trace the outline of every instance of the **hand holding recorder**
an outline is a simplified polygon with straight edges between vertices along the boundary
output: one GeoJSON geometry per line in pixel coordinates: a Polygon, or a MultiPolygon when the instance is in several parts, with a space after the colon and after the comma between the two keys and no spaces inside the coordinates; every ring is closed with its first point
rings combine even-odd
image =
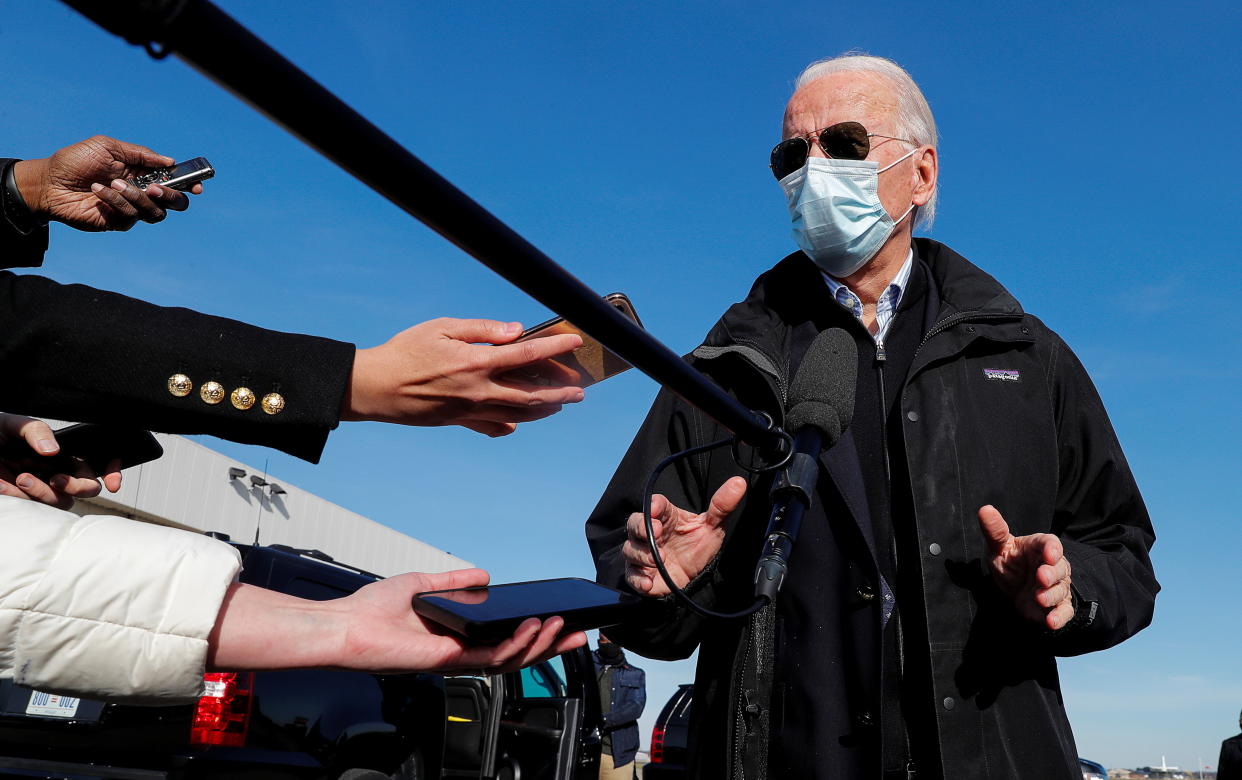
{"type": "MultiPolygon", "coordinates": [[[[48,158],[23,160],[13,167],[14,182],[34,218],[41,221],[58,221],[82,231],[128,230],[139,220],[150,223],[162,222],[168,211],[185,211],[189,205],[188,197],[181,191],[154,183],[144,190],[131,181],[140,176],[150,176],[154,170],[176,165],[173,159],[144,147],[99,135],[61,149],[48,158]]],[[[188,190],[195,194],[202,193],[202,184],[193,183],[188,190]]]]}

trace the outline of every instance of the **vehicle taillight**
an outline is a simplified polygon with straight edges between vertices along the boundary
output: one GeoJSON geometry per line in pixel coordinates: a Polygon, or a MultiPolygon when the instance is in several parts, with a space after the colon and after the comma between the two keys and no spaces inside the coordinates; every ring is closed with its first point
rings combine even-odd
{"type": "Polygon", "coordinates": [[[205,695],[199,698],[193,717],[190,739],[191,745],[207,745],[244,746],[252,704],[253,673],[218,672],[204,674],[205,695]]]}
{"type": "Polygon", "coordinates": [[[651,741],[650,745],[649,758],[650,763],[662,763],[663,759],[663,751],[664,747],[665,731],[664,727],[660,725],[656,725],[653,729],[651,741]]]}

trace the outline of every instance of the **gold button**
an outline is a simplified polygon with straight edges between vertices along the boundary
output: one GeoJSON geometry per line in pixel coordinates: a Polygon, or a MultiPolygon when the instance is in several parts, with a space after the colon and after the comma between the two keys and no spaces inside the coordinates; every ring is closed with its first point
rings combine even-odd
{"type": "Polygon", "coordinates": [[[225,389],[220,383],[213,381],[207,381],[200,389],[200,397],[202,401],[210,405],[214,405],[220,403],[224,398],[226,393],[225,389]]]}
{"type": "Polygon", "coordinates": [[[256,395],[248,388],[244,387],[240,387],[232,391],[230,398],[233,406],[239,410],[247,410],[253,407],[256,400],[256,395]]]}
{"type": "Polygon", "coordinates": [[[183,374],[178,373],[170,376],[167,382],[168,391],[175,397],[184,397],[190,394],[193,389],[193,384],[189,377],[183,374]]]}
{"type": "Polygon", "coordinates": [[[261,407],[266,414],[273,415],[278,414],[284,410],[285,406],[285,399],[279,393],[269,393],[262,398],[261,407]]]}

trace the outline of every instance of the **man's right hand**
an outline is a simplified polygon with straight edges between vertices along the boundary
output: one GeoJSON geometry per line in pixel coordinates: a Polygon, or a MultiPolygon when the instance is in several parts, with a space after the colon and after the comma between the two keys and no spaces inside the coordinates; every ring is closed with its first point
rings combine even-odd
{"type": "MultiPolygon", "coordinates": [[[[718,488],[705,512],[696,514],[675,506],[659,493],[653,496],[651,508],[655,538],[662,560],[672,579],[680,587],[685,587],[719,552],[725,536],[724,522],[740,503],[746,492],[746,481],[741,477],[733,477],[718,488]]],[[[637,511],[629,517],[627,524],[627,539],[622,549],[627,584],[640,595],[663,596],[671,592],[655,566],[645,528],[644,515],[637,511]]]]}
{"type": "MultiPolygon", "coordinates": [[[[523,333],[520,323],[440,318],[409,328],[382,345],[357,351],[348,393],[341,411],[341,420],[370,420],[422,426],[459,425],[493,437],[512,433],[518,423],[541,419],[558,411],[562,404],[580,401],[585,396],[576,373],[560,366],[560,381],[551,386],[527,382],[510,372],[523,366],[544,363],[548,358],[572,351],[583,343],[577,334],[556,335],[510,344],[523,333]]],[[[548,362],[543,373],[555,372],[559,365],[548,362]]]]}

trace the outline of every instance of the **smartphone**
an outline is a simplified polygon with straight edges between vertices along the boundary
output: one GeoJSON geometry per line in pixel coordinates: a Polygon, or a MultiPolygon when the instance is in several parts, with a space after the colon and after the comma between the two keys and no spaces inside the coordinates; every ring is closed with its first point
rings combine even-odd
{"type": "MultiPolygon", "coordinates": [[[[629,364],[562,317],[557,317],[525,330],[517,342],[546,336],[572,333],[580,335],[584,343],[571,353],[548,359],[578,373],[581,386],[585,387],[620,373],[630,368],[629,364]]],[[[642,328],[641,322],[630,300],[622,293],[614,293],[604,296],[604,300],[642,328]]],[[[540,372],[538,365],[533,365],[513,372],[521,378],[538,382],[548,380],[547,376],[540,372]]]]}
{"type": "Polygon", "coordinates": [[[213,167],[205,157],[196,157],[188,161],[177,163],[172,166],[156,169],[148,173],[142,174],[130,180],[134,185],[145,191],[149,185],[155,184],[181,191],[187,191],[195,184],[214,176],[215,172],[213,167]]]}
{"type": "Polygon", "coordinates": [[[412,606],[417,613],[473,641],[496,642],[508,638],[521,623],[531,617],[546,619],[557,615],[565,619],[565,631],[589,630],[622,623],[643,600],[580,578],[563,578],[420,593],[413,597],[412,606]]]}
{"type": "Polygon", "coordinates": [[[83,462],[98,476],[102,476],[114,460],[119,460],[121,470],[160,458],[163,453],[162,447],[152,433],[143,430],[118,426],[82,423],[68,426],[54,432],[60,450],[58,454],[50,457],[38,455],[23,439],[12,439],[0,447],[0,460],[15,473],[29,472],[44,480],[56,474],[76,475],[83,462]]]}

